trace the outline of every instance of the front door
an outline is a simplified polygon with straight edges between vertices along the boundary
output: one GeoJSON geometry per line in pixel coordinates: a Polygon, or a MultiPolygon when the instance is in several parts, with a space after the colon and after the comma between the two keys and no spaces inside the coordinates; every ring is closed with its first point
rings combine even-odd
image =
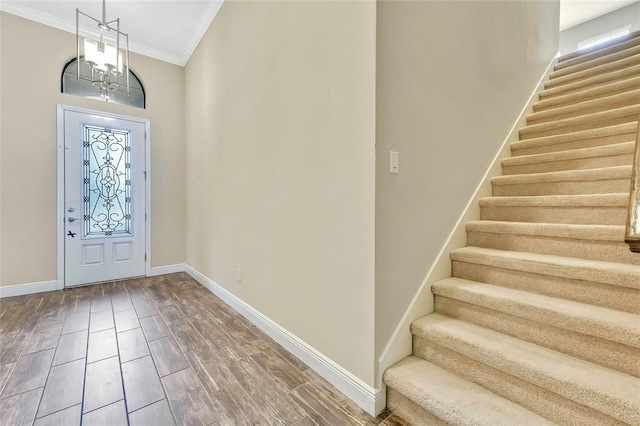
{"type": "Polygon", "coordinates": [[[66,287],[145,275],[145,122],[69,110],[63,110],[64,137],[64,278],[66,287]]]}

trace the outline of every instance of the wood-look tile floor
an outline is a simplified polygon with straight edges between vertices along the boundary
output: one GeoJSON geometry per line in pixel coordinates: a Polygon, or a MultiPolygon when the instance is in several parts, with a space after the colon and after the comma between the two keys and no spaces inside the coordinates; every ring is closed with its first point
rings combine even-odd
{"type": "Polygon", "coordinates": [[[110,426],[215,425],[404,425],[401,420],[392,415],[370,416],[318,375],[185,273],[135,279],[45,293],[0,299],[0,423],[4,425],[106,425],[110,426]]]}

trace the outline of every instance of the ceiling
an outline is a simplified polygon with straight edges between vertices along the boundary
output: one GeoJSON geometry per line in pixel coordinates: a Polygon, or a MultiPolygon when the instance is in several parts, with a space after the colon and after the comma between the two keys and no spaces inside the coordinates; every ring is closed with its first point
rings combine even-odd
{"type": "MultiPolygon", "coordinates": [[[[119,17],[121,21],[121,31],[129,34],[130,50],[168,62],[184,66],[222,4],[222,0],[110,0],[107,3],[107,20],[119,17]]],[[[70,32],[75,32],[75,9],[79,8],[83,12],[97,18],[101,17],[101,0],[48,0],[43,1],[31,0],[0,0],[0,10],[10,13],[70,32]]],[[[561,0],[560,30],[566,29],[633,3],[638,0],[561,0]]]]}
{"type": "MultiPolygon", "coordinates": [[[[224,0],[106,0],[107,21],[120,17],[121,32],[129,34],[130,50],[168,62],[184,66],[219,9],[224,0]]],[[[46,1],[28,0],[0,0],[0,10],[64,30],[75,33],[75,9],[78,8],[83,12],[100,20],[102,13],[102,0],[50,0],[46,1]]]]}
{"type": "Polygon", "coordinates": [[[636,2],[639,0],[561,0],[560,19],[560,31],[564,30],[580,24],[636,2]]]}

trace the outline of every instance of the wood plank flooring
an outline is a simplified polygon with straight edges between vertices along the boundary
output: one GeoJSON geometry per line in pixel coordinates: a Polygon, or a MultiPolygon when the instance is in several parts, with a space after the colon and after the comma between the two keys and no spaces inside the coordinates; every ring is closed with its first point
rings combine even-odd
{"type": "Polygon", "coordinates": [[[112,426],[213,425],[369,425],[402,426],[402,420],[388,413],[375,418],[371,417],[322,378],[186,274],[181,273],[157,277],[135,279],[59,291],[0,299],[0,418],[3,425],[107,425],[112,426]]]}

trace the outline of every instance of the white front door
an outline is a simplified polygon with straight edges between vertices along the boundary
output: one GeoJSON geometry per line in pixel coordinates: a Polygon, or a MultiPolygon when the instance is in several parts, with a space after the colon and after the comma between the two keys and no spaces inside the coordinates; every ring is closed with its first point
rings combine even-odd
{"type": "Polygon", "coordinates": [[[145,123],[143,122],[69,110],[63,111],[64,140],[64,279],[66,287],[145,275],[145,123]]]}

